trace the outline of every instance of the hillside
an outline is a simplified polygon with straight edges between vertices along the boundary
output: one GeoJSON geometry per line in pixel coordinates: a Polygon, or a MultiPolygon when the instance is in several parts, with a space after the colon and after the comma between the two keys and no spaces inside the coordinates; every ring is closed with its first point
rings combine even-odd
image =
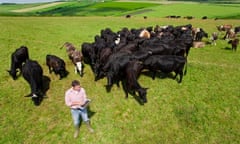
{"type": "Polygon", "coordinates": [[[162,17],[165,17],[169,15],[188,16],[190,15],[196,18],[200,18],[206,16],[209,18],[235,19],[240,19],[239,7],[240,9],[240,4],[234,4],[210,3],[188,2],[154,1],[149,2],[145,1],[111,1],[99,2],[83,1],[78,2],[61,2],[55,3],[35,5],[31,4],[15,5],[0,5],[0,15],[5,16],[124,16],[130,14],[136,16],[162,17]],[[224,10],[228,9],[228,11],[224,10]]]}

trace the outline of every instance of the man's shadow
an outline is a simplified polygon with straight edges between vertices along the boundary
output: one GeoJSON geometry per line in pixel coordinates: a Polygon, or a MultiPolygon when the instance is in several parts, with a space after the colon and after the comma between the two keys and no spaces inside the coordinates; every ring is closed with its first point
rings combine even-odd
{"type": "MultiPolygon", "coordinates": [[[[92,111],[90,108],[90,106],[85,107],[87,108],[87,112],[89,120],[92,121],[90,119],[94,116],[96,112],[92,111]]],[[[80,126],[80,128],[83,123],[82,117],[80,115],[80,124],[79,124],[80,126]]]]}

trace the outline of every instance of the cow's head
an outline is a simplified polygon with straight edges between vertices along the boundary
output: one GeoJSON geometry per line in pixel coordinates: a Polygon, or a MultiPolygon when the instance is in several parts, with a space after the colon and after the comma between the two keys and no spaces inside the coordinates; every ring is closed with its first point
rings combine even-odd
{"type": "Polygon", "coordinates": [[[41,103],[43,99],[43,94],[42,93],[38,93],[36,94],[32,94],[32,100],[35,106],[39,106],[41,103]]]}
{"type": "Polygon", "coordinates": [[[18,70],[7,70],[7,71],[9,74],[13,79],[14,80],[18,79],[17,78],[17,74],[18,70]]]}
{"type": "Polygon", "coordinates": [[[65,68],[64,66],[63,68],[61,68],[59,72],[60,78],[61,79],[67,76],[69,73],[65,68]]]}
{"type": "Polygon", "coordinates": [[[141,88],[137,90],[139,94],[140,98],[141,99],[143,103],[147,103],[147,89],[149,88],[141,88]]]}

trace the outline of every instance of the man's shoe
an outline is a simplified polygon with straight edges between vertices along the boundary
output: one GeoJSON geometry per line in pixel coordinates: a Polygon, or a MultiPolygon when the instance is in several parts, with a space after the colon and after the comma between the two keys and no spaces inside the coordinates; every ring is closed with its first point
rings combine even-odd
{"type": "Polygon", "coordinates": [[[77,138],[79,134],[79,129],[78,127],[75,131],[74,136],[74,138],[77,138]]]}

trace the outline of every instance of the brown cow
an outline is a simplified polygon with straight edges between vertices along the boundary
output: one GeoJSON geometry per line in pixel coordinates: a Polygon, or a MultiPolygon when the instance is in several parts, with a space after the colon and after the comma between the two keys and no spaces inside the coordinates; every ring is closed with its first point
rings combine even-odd
{"type": "Polygon", "coordinates": [[[140,32],[139,37],[141,38],[145,38],[149,39],[150,37],[151,36],[149,31],[145,29],[144,29],[140,32]]]}
{"type": "Polygon", "coordinates": [[[227,30],[225,36],[223,37],[224,41],[226,39],[233,39],[237,36],[236,35],[233,29],[229,29],[231,30],[227,30]]]}
{"type": "Polygon", "coordinates": [[[236,39],[231,40],[227,43],[230,44],[232,45],[232,50],[236,51],[237,49],[237,47],[239,43],[239,39],[236,38],[236,39]]]}
{"type": "Polygon", "coordinates": [[[206,43],[205,45],[205,42],[195,42],[197,41],[193,42],[193,47],[196,48],[201,48],[205,47],[206,43]]]}
{"type": "Polygon", "coordinates": [[[216,26],[218,31],[222,32],[223,31],[230,31],[228,30],[232,29],[233,26],[230,24],[226,24],[222,25],[216,26]]]}
{"type": "Polygon", "coordinates": [[[73,63],[75,66],[75,73],[79,72],[80,76],[84,75],[83,74],[83,56],[81,52],[82,51],[76,50],[74,51],[73,51],[72,55],[72,59],[71,59],[73,63]]]}
{"type": "Polygon", "coordinates": [[[216,40],[218,39],[218,35],[220,35],[216,32],[213,32],[210,39],[211,40],[213,45],[216,45],[216,40]]]}
{"type": "Polygon", "coordinates": [[[70,59],[72,60],[73,56],[72,57],[73,52],[77,49],[76,48],[73,44],[69,42],[65,42],[61,48],[60,48],[61,50],[64,46],[65,47],[67,52],[70,59]]]}

